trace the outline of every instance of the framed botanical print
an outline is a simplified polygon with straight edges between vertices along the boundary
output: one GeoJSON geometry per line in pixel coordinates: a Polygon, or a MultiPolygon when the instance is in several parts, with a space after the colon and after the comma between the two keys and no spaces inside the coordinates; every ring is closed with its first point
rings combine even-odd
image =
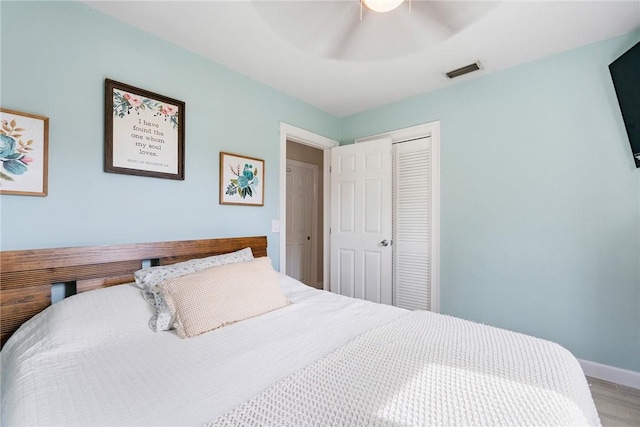
{"type": "Polygon", "coordinates": [[[242,155],[220,152],[220,196],[219,200],[220,204],[235,205],[264,206],[264,160],[242,155]]]}
{"type": "Polygon", "coordinates": [[[47,196],[48,190],[48,148],[49,118],[42,116],[8,109],[0,108],[0,194],[28,195],[33,196],[47,196]]]}

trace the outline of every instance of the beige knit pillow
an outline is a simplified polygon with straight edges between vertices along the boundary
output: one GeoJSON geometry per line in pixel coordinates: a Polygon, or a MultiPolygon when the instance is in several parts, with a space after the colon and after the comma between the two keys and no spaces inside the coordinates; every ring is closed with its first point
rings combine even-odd
{"type": "Polygon", "coordinates": [[[278,282],[277,275],[266,256],[246,262],[213,267],[183,276],[166,280],[159,287],[168,307],[176,321],[176,328],[180,338],[193,337],[220,327],[283,307],[289,303],[278,282]]]}

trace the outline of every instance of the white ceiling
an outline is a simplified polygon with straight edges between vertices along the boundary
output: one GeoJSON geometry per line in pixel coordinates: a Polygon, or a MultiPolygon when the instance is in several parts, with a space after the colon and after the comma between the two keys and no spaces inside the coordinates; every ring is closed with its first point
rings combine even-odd
{"type": "Polygon", "coordinates": [[[640,28],[640,0],[573,1],[434,1],[412,0],[410,12],[408,0],[392,13],[380,14],[363,9],[361,21],[359,0],[282,1],[252,0],[227,1],[86,1],[90,6],[295,97],[339,117],[346,116],[556,53],[629,32],[640,28]],[[449,81],[442,73],[477,61],[483,65],[483,70],[449,81]]]}

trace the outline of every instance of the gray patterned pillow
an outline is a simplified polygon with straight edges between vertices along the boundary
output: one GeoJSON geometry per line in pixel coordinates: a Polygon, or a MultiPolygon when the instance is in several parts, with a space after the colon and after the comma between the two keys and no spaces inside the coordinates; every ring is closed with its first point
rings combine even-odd
{"type": "Polygon", "coordinates": [[[159,291],[158,286],[166,280],[179,277],[206,269],[212,267],[249,261],[254,259],[251,248],[246,248],[235,252],[198,259],[196,259],[165,266],[150,267],[139,270],[134,274],[136,285],[141,288],[141,292],[144,299],[156,308],[156,312],[149,321],[149,325],[152,330],[156,332],[169,330],[174,328],[174,319],[164,299],[159,291]]]}

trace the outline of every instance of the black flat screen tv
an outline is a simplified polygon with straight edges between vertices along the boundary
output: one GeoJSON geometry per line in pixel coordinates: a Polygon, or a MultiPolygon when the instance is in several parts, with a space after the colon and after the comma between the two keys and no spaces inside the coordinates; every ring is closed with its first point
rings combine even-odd
{"type": "Polygon", "coordinates": [[[626,130],[629,140],[636,167],[640,169],[640,41],[608,66],[609,67],[626,130]]]}

